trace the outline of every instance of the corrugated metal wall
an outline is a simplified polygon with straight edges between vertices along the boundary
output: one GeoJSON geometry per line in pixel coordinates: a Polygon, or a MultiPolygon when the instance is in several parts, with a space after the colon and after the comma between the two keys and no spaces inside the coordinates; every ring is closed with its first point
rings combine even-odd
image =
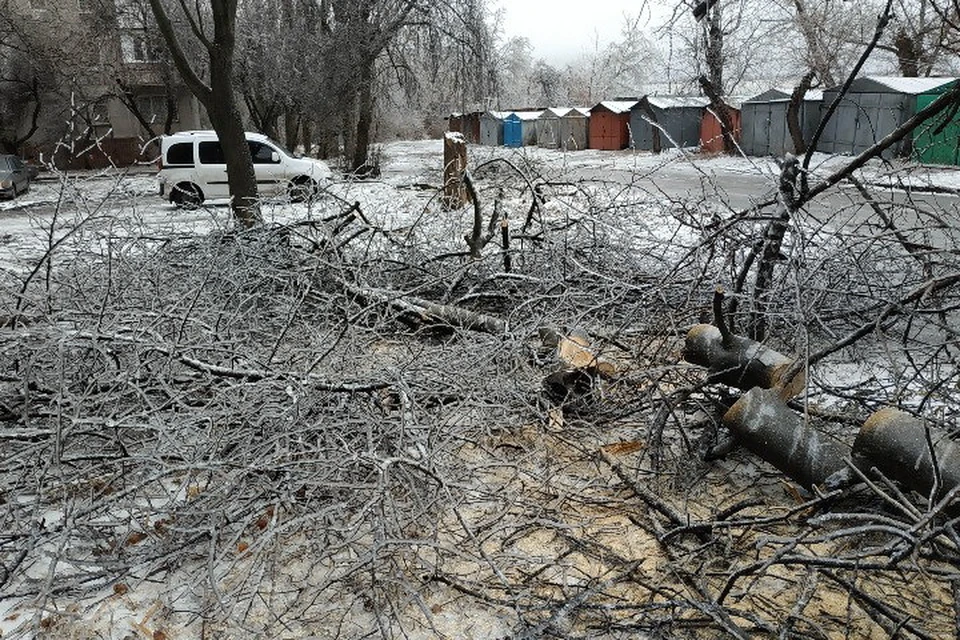
{"type": "MultiPolygon", "coordinates": [[[[699,146],[700,139],[701,121],[704,109],[700,107],[679,107],[664,109],[650,105],[659,124],[666,133],[660,131],[661,148],[666,149],[676,147],[692,147],[699,146]]],[[[654,126],[645,120],[643,112],[639,107],[635,107],[631,113],[630,125],[632,132],[634,149],[643,150],[653,150],[653,134],[654,126]]]]}
{"type": "Polygon", "coordinates": [[[571,151],[584,149],[588,148],[589,117],[573,113],[575,114],[568,114],[559,120],[559,135],[560,145],[564,150],[571,151]]]}
{"type": "MultiPolygon", "coordinates": [[[[858,155],[890,133],[915,112],[916,97],[901,93],[850,92],[842,101],[826,126],[817,148],[820,152],[858,155]]],[[[908,138],[884,152],[883,157],[897,157],[909,154],[912,147],[912,141],[908,138]]],[[[823,103],[824,112],[837,96],[839,91],[833,89],[824,92],[823,103]]]]}
{"type": "MultiPolygon", "coordinates": [[[[724,150],[723,129],[719,119],[711,109],[706,109],[701,120],[700,143],[700,151],[707,153],[722,153],[724,150]]],[[[740,110],[728,106],[728,111],[735,141],[739,141],[741,133],[741,115],[740,110]]]]}
{"type": "Polygon", "coordinates": [[[553,112],[546,110],[536,122],[537,139],[539,146],[546,148],[559,148],[561,137],[560,130],[560,118],[553,112]]]}
{"type": "Polygon", "coordinates": [[[503,124],[503,145],[507,147],[517,148],[523,146],[523,123],[515,114],[511,114],[504,119],[503,124]]]}
{"type": "Polygon", "coordinates": [[[630,113],[615,114],[606,110],[592,111],[589,121],[589,148],[604,150],[618,150],[626,148],[629,144],[629,137],[628,126],[630,122],[630,113]]]}
{"type": "Polygon", "coordinates": [[[485,114],[480,117],[480,144],[491,146],[501,146],[503,143],[503,121],[488,114],[485,114]]]}
{"type": "MultiPolygon", "coordinates": [[[[954,114],[950,121],[945,120],[950,113],[949,107],[947,113],[943,113],[922,125],[914,134],[914,155],[921,162],[933,164],[960,165],[960,114],[954,114]]],[[[922,110],[931,104],[940,95],[934,94],[923,94],[917,97],[917,110],[922,110]]]]}
{"type": "MultiPolygon", "coordinates": [[[[746,155],[759,156],[782,156],[787,152],[796,153],[787,123],[788,100],[777,99],[768,101],[744,102],[741,106],[741,147],[746,155]]],[[[806,142],[809,143],[819,123],[820,111],[820,101],[804,101],[800,106],[799,119],[802,133],[806,142]]]]}

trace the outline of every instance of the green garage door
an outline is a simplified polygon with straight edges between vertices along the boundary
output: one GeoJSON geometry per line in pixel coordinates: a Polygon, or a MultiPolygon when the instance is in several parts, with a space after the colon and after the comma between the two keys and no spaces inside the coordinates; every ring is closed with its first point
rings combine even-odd
{"type": "MultiPolygon", "coordinates": [[[[920,162],[932,164],[960,165],[960,114],[951,114],[951,108],[919,127],[914,134],[914,152],[920,162]],[[946,118],[952,115],[951,119],[944,125],[946,118]]],[[[922,94],[917,97],[917,107],[918,111],[928,106],[939,96],[935,94],[922,94]]]]}

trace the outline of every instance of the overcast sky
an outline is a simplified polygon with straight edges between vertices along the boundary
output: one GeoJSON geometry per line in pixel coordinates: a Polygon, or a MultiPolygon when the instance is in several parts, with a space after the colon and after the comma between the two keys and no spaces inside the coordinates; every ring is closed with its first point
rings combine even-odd
{"type": "MultiPolygon", "coordinates": [[[[543,58],[555,66],[570,62],[584,51],[592,51],[598,38],[601,46],[618,39],[624,20],[624,13],[636,15],[646,3],[641,0],[496,0],[504,12],[504,37],[523,36],[530,40],[534,48],[533,58],[543,58]]],[[[645,22],[649,19],[649,9],[644,15],[645,22]]]]}

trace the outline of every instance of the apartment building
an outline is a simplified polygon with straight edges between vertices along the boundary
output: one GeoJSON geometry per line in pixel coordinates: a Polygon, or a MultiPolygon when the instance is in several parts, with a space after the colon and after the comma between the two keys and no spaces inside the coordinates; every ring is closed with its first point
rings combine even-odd
{"type": "MultiPolygon", "coordinates": [[[[38,129],[23,146],[26,155],[56,161],[58,165],[95,168],[110,165],[125,166],[139,162],[149,162],[157,153],[150,140],[160,134],[203,127],[202,109],[166,58],[157,31],[151,28],[151,15],[147,0],[6,0],[7,14],[28,46],[43,63],[35,68],[44,86],[38,129]]],[[[34,104],[24,105],[21,127],[32,126],[31,118],[34,104]]]]}

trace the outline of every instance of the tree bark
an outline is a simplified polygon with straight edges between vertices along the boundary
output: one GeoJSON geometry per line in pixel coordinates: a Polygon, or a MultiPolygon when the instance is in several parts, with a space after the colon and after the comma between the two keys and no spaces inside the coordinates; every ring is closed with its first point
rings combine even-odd
{"type": "Polygon", "coordinates": [[[373,118],[374,99],[373,90],[374,60],[366,58],[361,60],[361,65],[358,90],[358,114],[352,169],[354,173],[360,177],[371,177],[378,169],[369,165],[369,148],[373,118]]]}
{"type": "Polygon", "coordinates": [[[699,324],[690,329],[686,337],[683,356],[686,361],[705,367],[709,372],[708,382],[724,384],[745,390],[756,387],[767,388],[779,388],[789,382],[789,388],[781,391],[786,395],[792,396],[803,387],[805,379],[802,375],[790,382],[783,377],[794,360],[760,343],[745,337],[728,334],[725,340],[721,328],[708,324],[699,324]]]}
{"type": "Polygon", "coordinates": [[[467,162],[467,146],[462,134],[458,133],[447,133],[444,138],[443,179],[444,191],[443,202],[445,209],[454,210],[461,208],[468,200],[466,187],[463,182],[463,177],[467,162]]]}
{"type": "Polygon", "coordinates": [[[933,494],[937,500],[960,483],[960,443],[951,440],[945,432],[936,433],[928,428],[920,419],[894,408],[885,408],[874,413],[861,427],[854,444],[852,458],[855,465],[866,474],[874,466],[885,475],[926,496],[933,494]]]}
{"type": "Polygon", "coordinates": [[[729,154],[734,153],[737,147],[736,143],[735,134],[729,109],[726,104],[721,94],[719,86],[715,85],[705,76],[700,76],[698,80],[701,87],[711,102],[711,109],[716,115],[720,123],[723,140],[724,153],[729,154]]]}
{"type": "Polygon", "coordinates": [[[754,285],[753,298],[753,310],[751,316],[751,337],[761,342],[766,338],[767,316],[767,307],[775,276],[776,264],[783,260],[781,250],[791,217],[798,207],[796,188],[799,171],[799,159],[789,154],[780,164],[781,171],[779,185],[779,213],[768,225],[765,233],[754,285]]]}
{"type": "Polygon", "coordinates": [[[290,152],[295,152],[300,143],[300,139],[299,135],[302,119],[299,111],[292,107],[288,107],[284,113],[284,141],[287,148],[290,152]]]}
{"type": "Polygon", "coordinates": [[[708,80],[718,92],[723,93],[723,67],[724,63],[723,48],[724,35],[722,21],[722,2],[713,2],[706,11],[707,19],[703,26],[702,35],[704,47],[704,54],[708,80]]]}
{"type": "Polygon", "coordinates": [[[795,154],[799,156],[806,152],[806,143],[803,137],[803,132],[799,120],[800,112],[800,108],[803,103],[804,98],[812,83],[813,78],[816,72],[812,70],[805,74],[798,85],[794,89],[791,94],[786,115],[788,129],[790,133],[794,148],[795,154]]]}
{"type": "Polygon", "coordinates": [[[815,486],[824,486],[827,479],[846,469],[844,459],[848,454],[847,449],[822,435],[811,427],[789,408],[776,391],[757,387],[747,392],[724,414],[723,423],[740,444],[778,469],[809,490],[815,486]]]}
{"type": "Polygon", "coordinates": [[[227,48],[215,47],[211,52],[211,80],[212,98],[206,106],[212,124],[217,133],[226,164],[232,209],[237,220],[243,226],[249,228],[260,222],[258,189],[249,146],[246,140],[243,121],[237,102],[233,85],[233,73],[232,46],[227,48]]]}

